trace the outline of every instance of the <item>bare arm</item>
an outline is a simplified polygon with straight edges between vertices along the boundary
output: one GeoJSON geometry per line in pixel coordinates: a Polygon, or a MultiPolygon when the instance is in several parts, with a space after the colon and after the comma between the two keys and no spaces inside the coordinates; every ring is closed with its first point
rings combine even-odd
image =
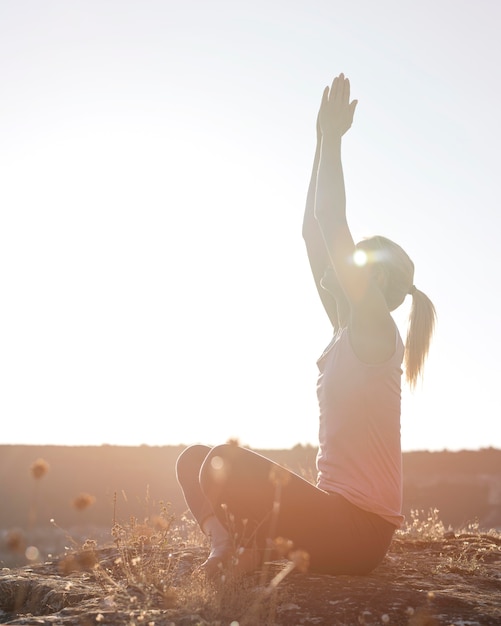
{"type": "Polygon", "coordinates": [[[351,126],[357,101],[350,101],[350,83],[341,73],[333,82],[330,88],[324,90],[319,116],[322,137],[315,198],[315,214],[328,254],[330,261],[349,304],[350,314],[348,323],[353,347],[358,356],[368,362],[381,362],[390,356],[394,347],[395,327],[382,292],[378,268],[370,264],[359,266],[354,263],[355,244],[347,222],[346,213],[346,198],[341,153],[342,136],[351,126]]]}
{"type": "Polygon", "coordinates": [[[346,299],[342,291],[332,266],[322,233],[315,215],[315,199],[317,184],[317,175],[320,159],[322,139],[319,120],[317,117],[316,133],[317,139],[315,152],[310,181],[308,189],[302,229],[302,235],[306,245],[307,254],[314,280],[320,299],[332,325],[335,330],[346,322],[346,299]]]}

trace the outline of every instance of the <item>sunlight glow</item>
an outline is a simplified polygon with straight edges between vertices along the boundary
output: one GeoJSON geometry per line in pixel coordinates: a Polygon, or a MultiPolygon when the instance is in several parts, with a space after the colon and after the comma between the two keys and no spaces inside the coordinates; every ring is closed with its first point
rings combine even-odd
{"type": "Polygon", "coordinates": [[[354,252],[353,257],[353,261],[357,266],[361,267],[366,265],[368,260],[368,257],[366,252],[360,249],[359,249],[354,252]]]}
{"type": "MultiPolygon", "coordinates": [[[[496,168],[501,126],[492,125],[501,97],[496,61],[501,54],[498,2],[455,3],[451,12],[435,3],[343,3],[341,20],[338,4],[321,0],[315,12],[305,3],[289,3],[286,13],[279,3],[233,3],[223,14],[207,3],[143,3],[90,0],[84,3],[64,3],[65,11],[25,11],[26,2],[0,2],[0,43],[3,53],[0,165],[0,246],[2,309],[0,316],[2,444],[49,445],[215,445],[234,438],[253,448],[280,449],[318,441],[317,360],[332,335],[332,326],[317,295],[300,232],[315,146],[315,123],[323,87],[341,70],[349,73],[354,98],[360,98],[352,129],[343,141],[348,221],[354,243],[345,259],[355,273],[369,274],[372,264],[392,262],[392,248],[374,239],[378,232],[403,245],[416,265],[416,284],[434,301],[439,318],[422,384],[412,392],[403,388],[402,431],[405,450],[501,446],[501,428],[492,426],[500,368],[490,347],[500,342],[495,268],[500,216],[496,209],[496,168]],[[462,290],[465,276],[469,276],[469,300],[483,302],[475,342],[457,342],[471,314],[452,296],[462,290]],[[483,87],[483,115],[466,125],[478,108],[478,92],[463,87],[465,67],[483,87]],[[472,246],[471,254],[455,254],[455,243],[442,235],[452,222],[458,237],[472,246]],[[366,46],[349,33],[354,23],[366,46]]],[[[320,283],[335,299],[340,285],[331,267],[320,283]]],[[[394,314],[404,340],[412,298],[394,314]]]]}

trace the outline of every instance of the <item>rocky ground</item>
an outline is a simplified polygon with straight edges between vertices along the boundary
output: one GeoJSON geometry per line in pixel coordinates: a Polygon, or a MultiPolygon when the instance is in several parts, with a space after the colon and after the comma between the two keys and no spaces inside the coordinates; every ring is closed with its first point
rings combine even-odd
{"type": "Polygon", "coordinates": [[[362,577],[317,575],[292,571],[275,586],[269,582],[277,575],[285,574],[292,565],[287,561],[271,563],[264,575],[256,574],[239,581],[227,580],[216,585],[207,583],[196,571],[196,566],[205,556],[206,548],[184,547],[152,549],[144,545],[127,550],[114,546],[99,549],[91,545],[84,549],[44,563],[0,571],[0,624],[52,624],[74,626],[140,624],[151,626],[258,626],[262,625],[291,626],[306,624],[337,625],[381,624],[415,626],[492,626],[501,624],[501,536],[497,533],[468,533],[454,534],[450,532],[436,538],[397,536],[384,562],[371,575],[362,577]]]}

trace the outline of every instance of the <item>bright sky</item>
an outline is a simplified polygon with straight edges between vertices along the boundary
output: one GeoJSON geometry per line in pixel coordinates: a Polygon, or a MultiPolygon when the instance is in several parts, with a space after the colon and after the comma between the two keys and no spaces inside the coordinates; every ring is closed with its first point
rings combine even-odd
{"type": "MultiPolygon", "coordinates": [[[[316,360],[332,335],[310,277],[300,228],[315,144],[315,121],[322,91],[341,70],[351,79],[353,97],[359,100],[353,127],[344,139],[343,153],[350,223],[355,239],[378,233],[394,239],[408,251],[416,266],[415,284],[434,300],[439,320],[423,383],[412,394],[404,387],[402,405],[403,450],[501,448],[499,291],[501,43],[501,5],[491,0],[350,0],[229,1],[176,0],[5,0],[0,3],[0,292],[0,444],[161,445],[222,442],[231,437],[256,448],[286,448],[299,443],[317,444],[316,360]]],[[[395,317],[405,333],[406,306],[395,317]]]]}

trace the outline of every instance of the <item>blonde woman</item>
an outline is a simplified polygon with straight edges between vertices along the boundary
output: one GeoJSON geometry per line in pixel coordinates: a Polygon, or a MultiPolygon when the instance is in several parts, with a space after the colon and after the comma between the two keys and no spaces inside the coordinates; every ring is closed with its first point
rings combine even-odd
{"type": "Polygon", "coordinates": [[[333,574],[368,574],[382,561],[388,549],[394,532],[403,523],[400,430],[400,411],[402,364],[408,384],[413,388],[423,369],[435,323],[435,308],[427,296],[414,285],[414,264],[402,248],[387,238],[377,235],[355,244],[346,219],[346,199],[341,157],[342,137],[351,126],[357,102],[350,99],[350,82],[342,73],[324,90],[317,121],[317,144],[303,223],[303,236],[313,277],[322,303],[333,327],[333,338],[317,362],[319,374],[317,388],[320,419],[316,486],[250,450],[227,444],[213,448],[197,445],[187,448],[177,461],[177,475],[188,505],[205,534],[211,538],[211,551],[204,567],[210,575],[233,563],[242,571],[258,567],[270,542],[281,536],[309,555],[310,570],[333,574]],[[405,347],[391,313],[410,296],[412,303],[405,347]],[[277,488],[281,494],[277,506],[277,488]]]}

